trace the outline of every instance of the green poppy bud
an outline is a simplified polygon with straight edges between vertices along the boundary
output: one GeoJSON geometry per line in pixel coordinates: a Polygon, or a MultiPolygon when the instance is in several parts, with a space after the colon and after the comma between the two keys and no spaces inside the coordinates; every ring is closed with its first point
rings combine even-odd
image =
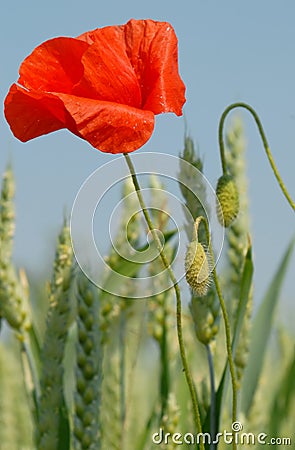
{"type": "Polygon", "coordinates": [[[218,181],[216,189],[216,193],[219,203],[217,201],[217,211],[218,219],[221,225],[225,227],[229,227],[237,216],[239,211],[239,196],[236,184],[232,176],[227,174],[221,176],[218,181]]]}
{"type": "Polygon", "coordinates": [[[189,244],[186,255],[185,261],[185,265],[186,279],[188,283],[197,296],[202,297],[207,293],[210,282],[210,272],[208,259],[205,251],[203,245],[195,240],[189,244]]]}

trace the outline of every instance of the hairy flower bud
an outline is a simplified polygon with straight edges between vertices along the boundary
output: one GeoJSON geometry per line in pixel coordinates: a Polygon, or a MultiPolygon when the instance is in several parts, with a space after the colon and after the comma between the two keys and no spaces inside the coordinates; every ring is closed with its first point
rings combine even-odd
{"type": "Polygon", "coordinates": [[[217,206],[217,211],[218,219],[221,225],[225,227],[229,227],[237,216],[239,211],[239,196],[236,184],[232,176],[227,174],[220,176],[217,185],[216,190],[216,194],[218,199],[217,206]]]}
{"type": "Polygon", "coordinates": [[[202,297],[207,293],[210,282],[210,272],[208,259],[205,251],[203,245],[195,240],[189,244],[186,255],[185,261],[185,265],[186,279],[188,283],[197,296],[202,297]]]}

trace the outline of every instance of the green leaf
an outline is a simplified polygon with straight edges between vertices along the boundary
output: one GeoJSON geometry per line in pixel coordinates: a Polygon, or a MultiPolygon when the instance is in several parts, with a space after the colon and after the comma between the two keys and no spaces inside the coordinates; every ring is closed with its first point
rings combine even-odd
{"type": "Polygon", "coordinates": [[[41,350],[40,341],[37,330],[34,324],[33,322],[28,332],[29,336],[29,340],[32,353],[36,367],[38,376],[40,376],[41,368],[40,369],[41,363],[41,350]]]}
{"type": "Polygon", "coordinates": [[[147,447],[146,446],[147,442],[149,442],[151,438],[152,431],[152,427],[156,420],[158,416],[157,407],[157,401],[153,407],[152,406],[151,412],[146,422],[143,432],[142,432],[137,444],[136,447],[137,450],[142,450],[147,447]]]}
{"type": "Polygon", "coordinates": [[[57,450],[70,450],[70,432],[69,417],[67,408],[64,397],[63,395],[62,405],[59,411],[59,420],[58,441],[58,446],[57,450]]]}
{"type": "Polygon", "coordinates": [[[276,273],[254,319],[252,328],[248,363],[244,375],[241,408],[245,415],[248,417],[263,365],[264,357],[268,341],[271,331],[275,307],[278,301],[282,285],[287,269],[295,242],[295,239],[293,239],[287,249],[276,273]]]}
{"type": "Polygon", "coordinates": [[[252,247],[249,245],[245,259],[243,273],[242,272],[241,283],[239,301],[234,329],[233,332],[232,350],[234,356],[243,323],[243,320],[246,312],[247,306],[249,299],[252,282],[254,268],[252,258],[252,247]]]}
{"type": "Polygon", "coordinates": [[[293,355],[291,360],[286,369],[274,398],[270,416],[269,431],[269,435],[274,437],[278,437],[280,432],[280,428],[282,424],[286,421],[290,412],[291,403],[294,398],[295,390],[295,355],[293,355]]]}

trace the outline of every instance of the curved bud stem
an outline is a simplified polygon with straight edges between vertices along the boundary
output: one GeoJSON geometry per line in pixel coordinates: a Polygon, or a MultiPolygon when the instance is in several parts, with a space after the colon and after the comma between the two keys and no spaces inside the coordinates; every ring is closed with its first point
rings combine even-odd
{"type": "Polygon", "coordinates": [[[279,173],[271,153],[269,145],[261,122],[255,110],[248,104],[241,102],[230,104],[224,111],[220,119],[219,126],[219,132],[218,130],[220,152],[223,174],[227,174],[227,170],[225,154],[225,147],[223,138],[223,134],[224,124],[226,117],[230,111],[236,108],[243,108],[250,112],[255,121],[258,128],[259,133],[261,137],[266,154],[275,176],[282,191],[285,197],[294,211],[295,209],[295,203],[289,194],[279,173]]]}
{"type": "MultiPolygon", "coordinates": [[[[224,300],[222,294],[217,275],[215,267],[215,260],[213,251],[211,243],[209,227],[207,220],[203,216],[199,216],[196,221],[194,226],[198,227],[200,222],[203,222],[205,227],[206,233],[207,242],[213,269],[212,272],[213,277],[223,316],[224,324],[225,328],[226,344],[228,358],[229,368],[231,376],[232,386],[232,423],[237,422],[237,383],[234,363],[233,358],[231,336],[230,326],[229,319],[224,300]]],[[[233,450],[237,450],[237,444],[234,438],[233,443],[233,450]]]]}
{"type": "Polygon", "coordinates": [[[198,230],[199,226],[202,221],[203,217],[202,216],[198,216],[195,220],[194,225],[194,235],[196,240],[198,241],[198,230]]]}
{"type": "MultiPolygon", "coordinates": [[[[159,253],[159,255],[166,269],[173,284],[176,298],[176,311],[177,333],[181,359],[192,402],[195,425],[198,433],[202,433],[202,428],[199,408],[198,401],[191,374],[189,368],[186,356],[182,328],[182,312],[180,289],[177,281],[168,259],[165,253],[160,240],[150,216],[144,201],[139,183],[138,182],[134,166],[129,155],[125,153],[124,156],[126,160],[133,182],[141,208],[147,224],[151,232],[159,253]]],[[[206,450],[203,442],[201,439],[200,444],[200,450],[206,450]]]]}

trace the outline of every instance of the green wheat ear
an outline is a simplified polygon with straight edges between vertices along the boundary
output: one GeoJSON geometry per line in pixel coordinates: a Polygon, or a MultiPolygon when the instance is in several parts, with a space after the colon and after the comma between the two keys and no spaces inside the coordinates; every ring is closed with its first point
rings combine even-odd
{"type": "MultiPolygon", "coordinates": [[[[246,161],[245,155],[246,143],[242,119],[237,115],[233,119],[226,133],[226,154],[227,166],[230,172],[233,176],[240,194],[239,199],[241,212],[227,232],[226,237],[228,247],[227,251],[228,261],[228,270],[225,281],[228,294],[231,301],[229,306],[233,320],[235,316],[238,305],[240,292],[241,280],[248,244],[248,239],[250,223],[249,214],[248,185],[246,161]]],[[[249,298],[242,328],[235,354],[235,363],[237,370],[237,379],[240,386],[249,351],[249,342],[250,324],[252,312],[252,291],[249,298]]]]}
{"type": "Polygon", "coordinates": [[[23,373],[20,361],[21,356],[18,348],[10,342],[6,340],[5,344],[0,342],[0,387],[1,391],[0,400],[0,445],[2,450],[12,450],[29,449],[33,448],[33,428],[32,419],[29,408],[29,403],[26,394],[23,377],[20,375],[23,373]]]}
{"type": "MultiPolygon", "coordinates": [[[[171,328],[173,322],[172,318],[174,317],[173,304],[173,293],[172,289],[166,290],[165,287],[169,281],[169,277],[160,258],[158,256],[149,266],[148,273],[150,277],[154,277],[152,282],[153,284],[153,288],[160,292],[160,293],[149,298],[147,302],[148,316],[148,329],[149,333],[157,342],[161,346],[163,339],[167,339],[168,328],[171,328]]],[[[157,177],[154,174],[150,179],[150,187],[156,191],[151,191],[151,196],[152,204],[154,209],[153,220],[155,227],[164,233],[167,229],[169,218],[167,211],[167,200],[163,185],[157,177]]],[[[173,258],[173,251],[170,245],[166,243],[166,248],[167,256],[170,262],[173,258]]]]}
{"type": "Polygon", "coordinates": [[[237,305],[240,286],[240,282],[245,255],[248,247],[249,221],[248,181],[246,173],[246,164],[245,153],[246,145],[243,126],[243,123],[239,116],[235,116],[226,134],[226,156],[228,167],[235,179],[240,195],[240,208],[241,212],[226,234],[226,239],[228,243],[228,256],[229,264],[228,285],[235,304],[237,305]]]}
{"type": "Polygon", "coordinates": [[[14,199],[15,185],[12,169],[9,165],[3,176],[2,187],[0,201],[0,314],[16,332],[17,336],[22,342],[25,338],[26,331],[31,327],[31,317],[28,299],[28,291],[22,282],[25,276],[24,272],[18,276],[12,262],[11,258],[15,225],[14,199]]]}
{"type": "MultiPolygon", "coordinates": [[[[206,203],[206,188],[202,174],[203,172],[203,162],[196,152],[193,141],[190,137],[186,137],[183,153],[181,156],[179,178],[181,191],[185,201],[186,207],[185,212],[190,210],[193,221],[202,216],[206,217],[206,211],[209,211],[209,207],[206,203]],[[199,173],[192,168],[198,169],[199,173]],[[182,160],[189,164],[182,163],[182,160]],[[198,199],[202,198],[202,203],[198,199]],[[189,190],[184,184],[188,185],[189,190]]],[[[196,336],[201,343],[206,344],[210,343],[214,338],[218,332],[219,326],[219,316],[220,306],[215,291],[214,284],[209,282],[209,278],[205,277],[201,285],[202,289],[198,289],[203,296],[198,296],[197,292],[193,293],[191,297],[190,308],[195,328],[196,336]]],[[[191,218],[187,218],[186,231],[189,241],[192,242],[195,236],[194,224],[191,222],[191,218]]],[[[198,232],[199,243],[206,243],[206,234],[204,228],[201,223],[198,232]]],[[[188,254],[187,259],[192,260],[193,256],[188,254]]],[[[187,261],[189,267],[191,261],[187,261]]],[[[206,272],[206,266],[203,270],[206,272]]],[[[200,254],[204,252],[200,251],[200,254]]]]}
{"type": "MultiPolygon", "coordinates": [[[[172,376],[172,365],[175,354],[174,349],[174,329],[175,325],[174,296],[173,289],[166,289],[170,284],[170,279],[161,259],[158,255],[148,266],[148,274],[150,278],[150,284],[152,292],[156,290],[159,294],[153,295],[147,299],[146,306],[148,313],[148,320],[147,324],[148,332],[156,342],[159,352],[159,361],[160,365],[158,386],[160,399],[159,420],[164,420],[168,422],[170,415],[168,411],[169,405],[169,394],[171,390],[172,376]]],[[[155,227],[163,233],[169,231],[169,218],[166,192],[163,185],[158,177],[154,175],[150,178],[151,196],[151,200],[153,208],[153,222],[155,227]]],[[[173,262],[175,250],[169,242],[165,242],[165,249],[166,257],[171,265],[173,262]]]]}
{"type": "Polygon", "coordinates": [[[0,250],[1,254],[1,260],[9,260],[11,257],[15,225],[14,197],[15,193],[15,183],[12,169],[9,165],[3,175],[0,204],[0,232],[1,246],[0,250]]]}
{"type": "MultiPolygon", "coordinates": [[[[135,317],[138,303],[129,299],[136,295],[133,279],[126,277],[126,281],[118,287],[117,296],[103,292],[99,295],[100,305],[100,324],[102,335],[102,343],[104,352],[103,365],[103,371],[101,417],[101,446],[103,450],[120,450],[124,447],[127,436],[125,431],[126,423],[129,419],[128,394],[131,389],[133,368],[130,367],[128,358],[137,348],[137,337],[127,344],[128,336],[127,331],[129,324],[135,317]]],[[[118,232],[114,240],[114,246],[106,260],[109,265],[114,272],[120,272],[125,267],[121,255],[128,259],[134,259],[130,249],[139,247],[140,236],[142,227],[142,220],[139,211],[138,202],[131,176],[127,177],[124,183],[121,195],[124,205],[118,226],[118,232]]],[[[139,264],[132,276],[136,276],[140,268],[139,264]]],[[[109,281],[106,277],[106,286],[109,281]]]]}
{"type": "MultiPolygon", "coordinates": [[[[118,227],[118,232],[115,238],[114,246],[107,257],[106,262],[113,271],[117,272],[122,264],[122,259],[120,255],[124,255],[125,259],[134,258],[130,253],[130,249],[138,247],[141,231],[141,218],[139,214],[134,214],[134,211],[138,211],[138,202],[131,177],[129,175],[124,182],[121,197],[124,202],[124,206],[118,227]]],[[[100,324],[102,332],[102,339],[105,343],[112,339],[109,334],[113,329],[114,323],[120,322],[120,315],[122,310],[129,309],[128,313],[132,314],[133,302],[128,302],[128,295],[132,296],[133,286],[132,277],[118,288],[117,296],[105,293],[100,297],[101,306],[100,307],[100,324]]],[[[105,285],[103,282],[103,287],[107,286],[108,282],[108,271],[105,277],[105,285]]]]}
{"type": "Polygon", "coordinates": [[[72,315],[72,302],[70,294],[70,290],[73,278],[72,266],[73,260],[73,255],[70,236],[70,231],[67,223],[65,221],[58,239],[52,279],[49,291],[49,305],[46,328],[42,353],[41,394],[39,412],[38,448],[45,450],[52,450],[58,448],[59,425],[60,415],[64,403],[63,382],[63,360],[68,331],[72,315]]]}
{"type": "Polygon", "coordinates": [[[76,382],[75,403],[74,426],[74,446],[75,450],[99,450],[101,446],[100,414],[101,398],[102,366],[102,356],[101,333],[99,326],[99,304],[97,290],[94,286],[82,272],[79,272],[77,279],[77,334],[78,336],[76,350],[76,382]]]}
{"type": "MultiPolygon", "coordinates": [[[[186,219],[185,228],[189,241],[193,240],[194,232],[194,221],[197,217],[202,216],[206,217],[206,211],[209,211],[209,206],[206,202],[206,188],[202,174],[203,172],[203,162],[197,154],[193,141],[188,135],[185,137],[183,153],[180,156],[180,161],[178,177],[179,187],[185,202],[184,214],[186,219]]],[[[204,229],[200,228],[199,233],[200,241],[205,242],[205,236],[204,229]]]]}
{"type": "MultiPolygon", "coordinates": [[[[170,437],[171,436],[179,431],[180,413],[180,408],[178,404],[175,396],[173,392],[170,392],[168,398],[167,406],[167,410],[161,421],[161,427],[164,431],[164,433],[170,433],[170,437]]],[[[169,440],[167,445],[162,446],[159,448],[164,448],[168,450],[173,450],[179,446],[169,440]]]]}
{"type": "MultiPolygon", "coordinates": [[[[108,352],[103,361],[103,375],[104,373],[102,396],[102,408],[101,412],[102,430],[102,450],[110,450],[108,449],[118,450],[122,450],[122,422],[121,409],[122,393],[120,383],[121,385],[121,378],[120,355],[117,346],[109,342],[104,352],[108,352]]],[[[118,328],[113,330],[118,332],[118,328]]]]}
{"type": "Polygon", "coordinates": [[[190,306],[190,309],[194,324],[196,336],[200,342],[206,345],[210,343],[215,337],[218,332],[219,314],[219,306],[215,300],[215,294],[211,289],[204,297],[197,297],[196,295],[192,295],[190,306]]]}

